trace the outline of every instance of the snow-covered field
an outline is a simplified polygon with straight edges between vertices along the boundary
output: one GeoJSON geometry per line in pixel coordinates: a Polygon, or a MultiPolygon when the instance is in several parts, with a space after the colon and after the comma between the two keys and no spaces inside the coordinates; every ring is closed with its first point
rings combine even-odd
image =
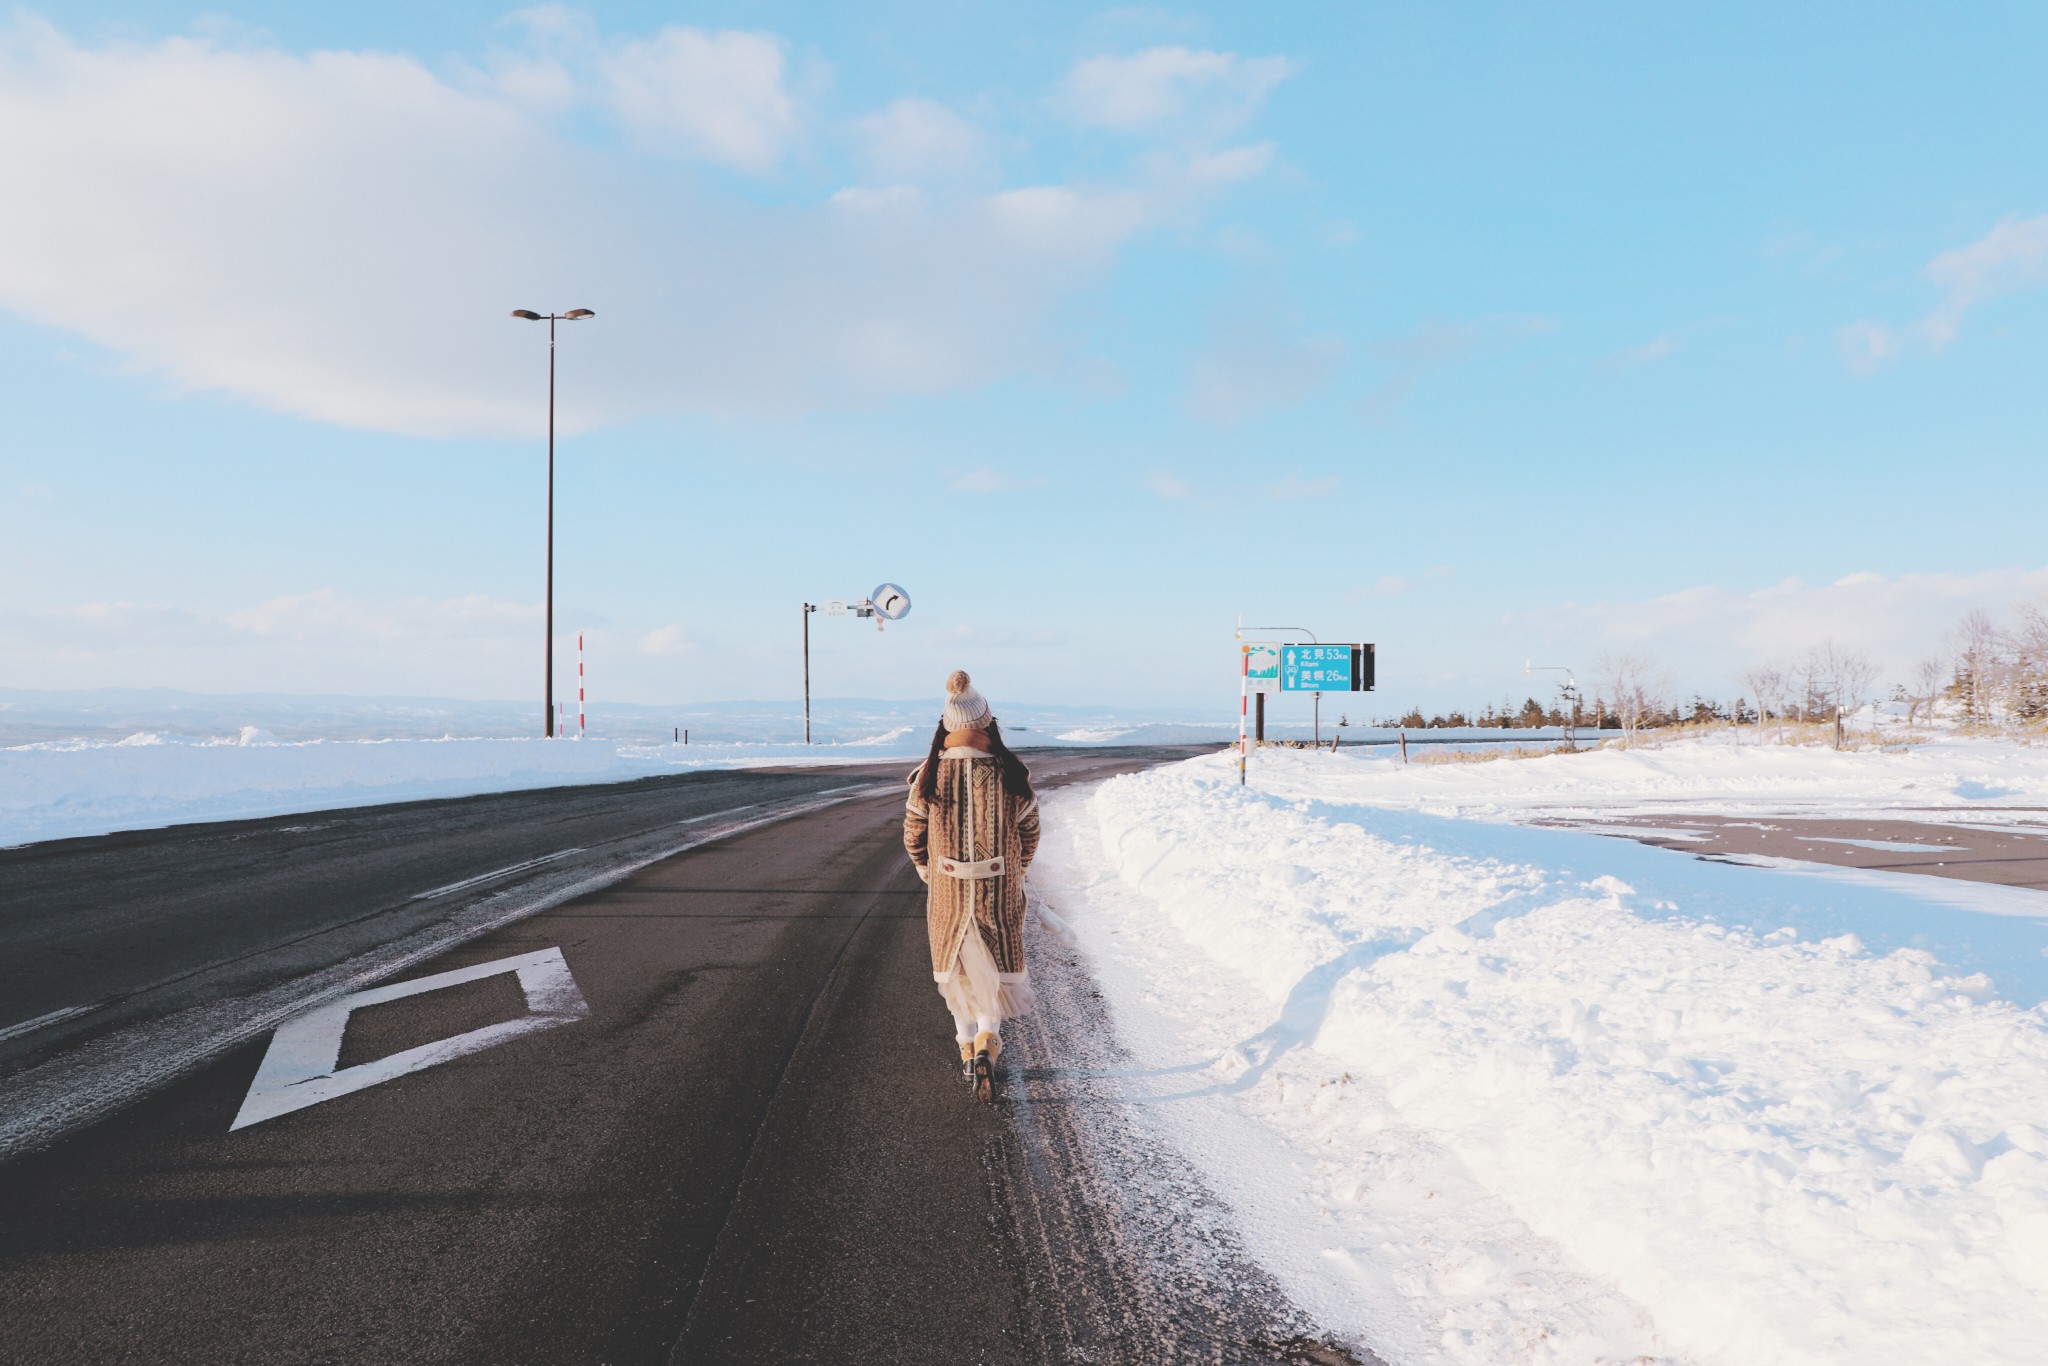
{"type": "Polygon", "coordinates": [[[2003,822],[2015,807],[2048,808],[2048,744],[2028,745],[2007,741],[1946,738],[1896,749],[1838,751],[1819,745],[1758,744],[1747,731],[1724,731],[1707,738],[1624,750],[1612,744],[1594,752],[1529,760],[1407,765],[1338,752],[1337,761],[1308,768],[1273,763],[1263,751],[1251,761],[1263,791],[1480,818],[1670,813],[1855,816],[1888,815],[1907,819],[2003,822]]]}
{"type": "Polygon", "coordinates": [[[847,764],[921,756],[927,739],[900,730],[864,742],[811,746],[780,744],[657,745],[598,741],[478,738],[280,741],[247,729],[239,740],[195,739],[144,733],[114,743],[66,740],[0,749],[0,846],[197,821],[251,818],[369,804],[587,783],[613,782],[695,769],[798,764],[847,764]]]}
{"type": "MultiPolygon", "coordinates": [[[[935,712],[929,701],[834,699],[819,704],[815,745],[804,745],[802,712],[787,703],[738,701],[669,708],[608,704],[595,715],[589,737],[566,745],[531,738],[532,706],[435,698],[195,694],[160,690],[102,690],[77,694],[0,690],[0,846],[189,822],[255,818],[332,808],[631,779],[695,769],[916,759],[924,749],[935,712]],[[694,744],[670,743],[694,729],[694,744]]],[[[1003,707],[1007,738],[1017,747],[1224,744],[1235,739],[1236,719],[1023,704],[1003,707]]],[[[1472,730],[1433,733],[1431,740],[1469,747],[1554,740],[1556,732],[1472,730]]],[[[1396,731],[1352,726],[1341,733],[1352,746],[1388,743],[1396,731]]],[[[1300,720],[1272,725],[1273,735],[1307,739],[1311,726],[1300,720]]]]}
{"type": "MultiPolygon", "coordinates": [[[[802,744],[802,712],[779,702],[726,702],[685,709],[607,707],[596,716],[588,739],[553,743],[530,737],[533,707],[427,698],[227,696],[128,690],[68,695],[0,691],[0,846],[189,822],[263,817],[358,805],[632,779],[693,769],[914,760],[923,753],[936,711],[930,702],[835,700],[820,705],[814,746],[802,744]],[[694,743],[670,743],[685,728],[695,728],[694,743]]],[[[1235,721],[1208,723],[1101,709],[1020,705],[1005,708],[1005,728],[1015,746],[1223,743],[1234,737],[1235,721]]]]}
{"type": "Polygon", "coordinates": [[[1705,862],[1611,838],[1507,822],[1574,810],[1877,812],[1933,805],[1952,818],[2011,819],[2048,797],[2048,751],[1956,740],[1901,754],[1683,744],[1660,750],[1423,767],[1339,754],[1261,753],[1243,789],[1227,756],[1207,758],[1047,798],[1049,836],[1033,884],[1078,934],[1135,1060],[1127,1083],[1240,1216],[1251,1248],[1319,1319],[1401,1363],[2041,1363],[2048,1338],[2048,1007],[2048,897],[2000,888],[1990,902],[1921,892],[1939,879],[1843,879],[1705,862]]]}

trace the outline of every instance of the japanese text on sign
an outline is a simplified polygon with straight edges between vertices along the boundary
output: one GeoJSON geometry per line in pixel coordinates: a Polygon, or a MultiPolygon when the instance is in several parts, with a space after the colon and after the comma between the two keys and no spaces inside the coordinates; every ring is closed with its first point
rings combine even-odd
{"type": "Polygon", "coordinates": [[[1280,687],[1282,691],[1344,692],[1370,690],[1373,686],[1372,645],[1289,644],[1281,647],[1280,687]]]}

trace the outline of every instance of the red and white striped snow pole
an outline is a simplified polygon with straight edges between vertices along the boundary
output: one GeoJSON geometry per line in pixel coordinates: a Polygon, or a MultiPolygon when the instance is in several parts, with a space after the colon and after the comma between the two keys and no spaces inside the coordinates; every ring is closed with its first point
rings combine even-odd
{"type": "Polygon", "coordinates": [[[577,641],[578,658],[577,667],[578,689],[578,739],[584,738],[586,722],[585,713],[584,652],[584,634],[579,630],[577,641]]]}
{"type": "Polygon", "coordinates": [[[1248,653],[1243,646],[1240,639],[1241,679],[1240,726],[1238,743],[1239,753],[1240,785],[1244,785],[1246,781],[1247,753],[1247,741],[1246,726],[1248,707],[1248,653]]]}

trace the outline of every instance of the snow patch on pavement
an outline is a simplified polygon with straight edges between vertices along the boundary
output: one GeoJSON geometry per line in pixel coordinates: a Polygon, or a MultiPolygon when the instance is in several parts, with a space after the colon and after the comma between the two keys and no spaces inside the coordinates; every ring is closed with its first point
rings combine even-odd
{"type": "MultiPolygon", "coordinates": [[[[1386,780],[1327,754],[1260,755],[1246,789],[1227,758],[1200,760],[1047,797],[1049,837],[1033,882],[1076,934],[1142,1067],[1130,1079],[1245,1222],[1247,1245],[1321,1322],[1399,1361],[1473,1363],[1678,1360],[1702,1363],[2031,1363],[2048,1337],[2048,1015],[1957,956],[2001,963],[2008,932],[2042,936],[2041,916],[1986,915],[1870,877],[1822,877],[1712,863],[1587,834],[1438,819],[1387,809],[1394,784],[1483,776],[1496,794],[1530,780],[1485,775],[1554,762],[1493,763],[1386,780]]],[[[2024,756],[1993,760],[2001,788],[2042,791],[2024,756]]],[[[1782,774],[1782,791],[1849,786],[1823,751],[1817,780],[1782,774]]],[[[1654,756],[1624,755],[1637,788],[1654,756]]]]}

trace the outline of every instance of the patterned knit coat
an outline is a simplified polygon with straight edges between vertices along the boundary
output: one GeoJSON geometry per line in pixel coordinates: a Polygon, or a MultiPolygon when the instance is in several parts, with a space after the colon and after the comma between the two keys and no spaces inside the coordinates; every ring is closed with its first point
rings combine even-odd
{"type": "Polygon", "coordinates": [[[918,792],[923,766],[911,774],[903,839],[911,860],[929,877],[927,915],[934,974],[941,976],[953,972],[965,934],[976,925],[1000,972],[1007,974],[1024,972],[1025,872],[1039,844],[1040,822],[1036,798],[1013,796],[1002,787],[999,760],[977,750],[955,748],[936,761],[940,766],[933,800],[927,804],[918,792]],[[1003,875],[984,879],[959,879],[935,870],[934,860],[982,861],[1000,856],[1005,861],[1003,875]]]}

